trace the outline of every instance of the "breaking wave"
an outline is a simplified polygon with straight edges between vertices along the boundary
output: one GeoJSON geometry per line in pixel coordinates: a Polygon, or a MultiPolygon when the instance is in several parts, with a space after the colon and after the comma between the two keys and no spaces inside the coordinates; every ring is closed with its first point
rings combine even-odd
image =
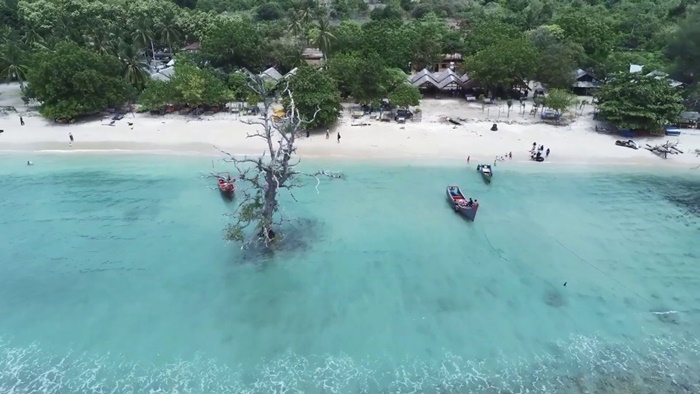
{"type": "Polygon", "coordinates": [[[303,357],[291,353],[251,368],[232,368],[202,357],[161,366],[134,363],[117,356],[107,355],[100,357],[73,353],[62,355],[50,354],[37,345],[21,347],[0,340],[0,392],[5,393],[298,393],[611,393],[700,393],[700,343],[696,340],[674,340],[658,337],[646,340],[637,350],[620,343],[604,343],[594,337],[576,336],[566,343],[559,343],[552,347],[550,354],[537,356],[530,359],[470,361],[448,353],[437,362],[409,361],[398,363],[387,360],[355,360],[349,357],[303,357]]]}

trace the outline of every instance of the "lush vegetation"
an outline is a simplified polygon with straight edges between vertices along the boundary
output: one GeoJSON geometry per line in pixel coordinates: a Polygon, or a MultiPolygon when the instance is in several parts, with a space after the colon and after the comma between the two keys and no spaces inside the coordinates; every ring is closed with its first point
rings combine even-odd
{"type": "MultiPolygon", "coordinates": [[[[370,8],[363,0],[333,0],[324,3],[307,0],[101,0],[5,0],[0,5],[0,78],[20,81],[25,89],[25,96],[42,101],[42,113],[49,117],[67,118],[137,99],[150,109],[166,104],[215,105],[233,99],[254,102],[255,96],[247,87],[241,68],[257,73],[272,65],[283,73],[303,65],[302,52],[305,47],[320,47],[327,64],[322,71],[303,70],[292,84],[301,92],[294,98],[305,105],[329,105],[317,120],[319,125],[334,121],[339,97],[349,97],[367,105],[388,97],[398,106],[415,105],[419,92],[405,84],[405,72],[432,65],[448,52],[464,54],[464,69],[490,91],[500,95],[528,80],[539,80],[549,88],[569,89],[577,68],[584,68],[603,80],[628,69],[630,63],[645,65],[644,71],[664,71],[689,85],[682,91],[688,103],[697,103],[700,95],[700,8],[695,0],[580,0],[500,0],[496,1],[394,0],[370,8]],[[148,63],[159,51],[173,53],[196,41],[201,49],[178,63],[174,79],[166,82],[149,81],[148,63]]],[[[637,97],[631,83],[608,88],[625,97],[637,97]]],[[[606,95],[604,114],[619,113],[606,95]]],[[[659,121],[667,116],[654,112],[640,118],[659,121]]],[[[648,104],[643,111],[656,111],[658,107],[648,104]]],[[[675,101],[676,95],[658,94],[675,101]]]]}
{"type": "Polygon", "coordinates": [[[682,110],[681,99],[678,89],[673,87],[665,80],[652,75],[648,76],[636,74],[627,74],[621,73],[603,87],[598,97],[600,114],[606,119],[618,126],[631,129],[639,129],[653,131],[663,130],[663,126],[674,123],[682,110]]]}

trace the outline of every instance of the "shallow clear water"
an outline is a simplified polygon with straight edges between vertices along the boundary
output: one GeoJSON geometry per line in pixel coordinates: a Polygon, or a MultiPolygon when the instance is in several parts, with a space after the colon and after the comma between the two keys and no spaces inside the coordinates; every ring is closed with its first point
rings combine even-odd
{"type": "Polygon", "coordinates": [[[485,186],[475,171],[459,166],[420,166],[305,162],[308,169],[343,170],[346,180],[323,180],[317,194],[313,183],[295,192],[298,202],[284,198],[285,215],[303,220],[287,233],[299,241],[297,247],[263,259],[221,239],[228,205],[202,176],[213,169],[206,157],[71,156],[39,156],[31,168],[15,155],[0,158],[0,303],[0,392],[181,392],[432,393],[497,392],[700,392],[700,243],[700,174],[667,175],[573,169],[495,167],[494,183],[485,186]],[[475,223],[456,218],[444,200],[445,185],[457,184],[482,203],[475,223]]]}

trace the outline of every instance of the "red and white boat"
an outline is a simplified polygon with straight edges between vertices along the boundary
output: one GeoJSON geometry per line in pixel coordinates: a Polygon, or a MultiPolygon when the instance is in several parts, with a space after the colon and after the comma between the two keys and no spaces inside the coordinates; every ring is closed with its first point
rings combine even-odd
{"type": "Polygon", "coordinates": [[[225,175],[218,175],[218,181],[217,179],[219,189],[222,195],[229,198],[233,197],[235,190],[235,180],[231,177],[230,173],[225,173],[225,175]]]}
{"type": "Polygon", "coordinates": [[[479,204],[476,200],[468,199],[466,198],[458,186],[447,186],[446,191],[448,201],[455,211],[470,220],[474,222],[479,205],[479,204]]]}

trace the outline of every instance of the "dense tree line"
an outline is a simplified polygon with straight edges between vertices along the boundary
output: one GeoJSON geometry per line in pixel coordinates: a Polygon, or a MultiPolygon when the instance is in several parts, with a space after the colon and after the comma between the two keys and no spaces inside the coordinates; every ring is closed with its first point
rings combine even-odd
{"type": "Polygon", "coordinates": [[[324,4],[309,0],[139,0],[5,0],[0,6],[0,71],[4,79],[21,81],[27,97],[40,99],[43,113],[52,117],[69,117],[117,104],[121,100],[141,100],[151,107],[163,102],[163,95],[172,95],[168,102],[215,104],[232,99],[254,100],[241,84],[241,68],[257,73],[272,65],[283,73],[303,65],[302,52],[307,46],[320,48],[326,61],[325,69],[300,73],[296,85],[305,86],[301,78],[328,78],[334,87],[318,102],[328,102],[329,97],[351,97],[362,103],[372,103],[391,96],[403,106],[415,103],[416,92],[405,85],[405,72],[432,65],[447,53],[463,53],[465,71],[492,91],[505,90],[535,78],[551,88],[569,88],[577,68],[584,68],[603,80],[629,68],[630,63],[645,65],[645,70],[662,70],[690,85],[684,92],[689,103],[697,102],[700,73],[700,8],[694,0],[549,1],[541,0],[460,1],[420,0],[392,0],[377,5],[358,0],[334,0],[324,4]],[[159,52],[177,53],[181,46],[195,42],[200,43],[200,51],[187,57],[176,74],[183,74],[170,82],[151,82],[147,72],[149,62],[159,52]]]}

